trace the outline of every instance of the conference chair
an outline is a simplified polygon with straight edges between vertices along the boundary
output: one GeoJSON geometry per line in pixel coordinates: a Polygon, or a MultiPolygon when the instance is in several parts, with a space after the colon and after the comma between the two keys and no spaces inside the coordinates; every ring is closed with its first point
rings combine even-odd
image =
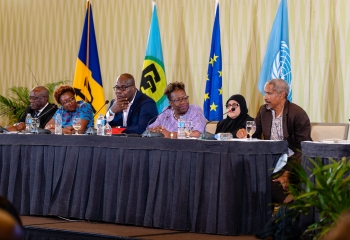
{"type": "Polygon", "coordinates": [[[345,123],[322,123],[312,122],[311,125],[311,137],[313,141],[332,140],[347,140],[348,136],[349,126],[349,124],[345,123]]]}
{"type": "Polygon", "coordinates": [[[218,121],[211,121],[213,122],[209,122],[206,126],[206,132],[213,134],[215,134],[216,128],[218,121]]]}

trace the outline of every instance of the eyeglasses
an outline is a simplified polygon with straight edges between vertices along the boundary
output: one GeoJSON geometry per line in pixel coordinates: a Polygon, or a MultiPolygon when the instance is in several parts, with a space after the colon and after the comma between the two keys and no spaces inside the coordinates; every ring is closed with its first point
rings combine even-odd
{"type": "Polygon", "coordinates": [[[115,92],[119,90],[124,91],[128,90],[126,89],[129,88],[130,86],[134,86],[133,85],[129,85],[123,86],[125,85],[121,86],[117,86],[117,85],[113,87],[113,89],[115,92]]]}
{"type": "Polygon", "coordinates": [[[75,101],[75,97],[73,95],[72,97],[65,101],[60,104],[62,105],[66,105],[71,102],[75,101]]]}
{"type": "Polygon", "coordinates": [[[170,101],[172,101],[176,104],[179,104],[183,101],[188,101],[189,97],[190,96],[186,96],[184,97],[172,100],[170,101]]]}
{"type": "Polygon", "coordinates": [[[29,97],[29,101],[37,101],[43,97],[29,97]]]}
{"type": "Polygon", "coordinates": [[[239,107],[239,104],[234,103],[232,104],[228,104],[226,105],[226,109],[236,108],[239,107]]]}

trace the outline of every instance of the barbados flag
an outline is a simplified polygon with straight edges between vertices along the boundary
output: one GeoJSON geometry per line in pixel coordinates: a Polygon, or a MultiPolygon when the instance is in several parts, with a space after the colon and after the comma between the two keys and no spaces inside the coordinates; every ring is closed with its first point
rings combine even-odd
{"type": "Polygon", "coordinates": [[[291,88],[292,80],[292,74],[290,57],[289,40],[288,17],[288,9],[287,0],[281,0],[271,31],[265,56],[260,74],[258,85],[258,88],[261,93],[264,94],[264,87],[267,81],[272,79],[279,78],[283,79],[289,84],[290,90],[288,96],[288,100],[292,102],[292,92],[291,88]]]}
{"type": "Polygon", "coordinates": [[[141,91],[150,97],[155,101],[157,106],[158,112],[160,112],[169,105],[168,100],[164,94],[164,89],[166,88],[167,84],[165,71],[162,50],[162,46],[159,28],[156,5],[153,1],[153,10],[146,49],[145,57],[144,61],[143,66],[142,76],[140,86],[141,91]]]}
{"type": "MultiPolygon", "coordinates": [[[[77,100],[83,100],[86,102],[90,103],[94,113],[100,109],[99,113],[106,115],[106,107],[100,108],[105,105],[105,100],[102,82],[102,78],[100,68],[94,25],[93,16],[91,7],[91,3],[87,0],[87,7],[83,31],[78,56],[73,84],[76,94],[77,100]]],[[[95,119],[96,120],[99,114],[96,114],[95,119]]]]}
{"type": "Polygon", "coordinates": [[[213,29],[212,36],[211,49],[209,59],[208,69],[206,82],[206,86],[204,98],[204,105],[203,107],[205,116],[208,121],[217,120],[221,120],[223,117],[222,92],[222,61],[220,35],[219,9],[219,4],[217,1],[216,11],[213,29]]]}

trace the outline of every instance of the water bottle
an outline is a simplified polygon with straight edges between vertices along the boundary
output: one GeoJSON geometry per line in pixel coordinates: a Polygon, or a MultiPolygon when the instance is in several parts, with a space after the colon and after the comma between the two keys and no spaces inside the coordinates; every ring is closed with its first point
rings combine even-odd
{"type": "Polygon", "coordinates": [[[220,140],[228,140],[233,139],[233,135],[230,133],[217,133],[219,134],[215,134],[215,139],[220,140]]]}
{"type": "Polygon", "coordinates": [[[97,135],[102,136],[106,135],[105,134],[104,130],[105,120],[102,114],[100,114],[96,122],[97,135]]]}
{"type": "Polygon", "coordinates": [[[26,127],[26,131],[31,132],[32,128],[32,117],[30,113],[28,113],[25,120],[26,127]]]}
{"type": "Polygon", "coordinates": [[[62,118],[60,114],[56,114],[55,121],[55,134],[62,135],[62,118]]]}
{"type": "Polygon", "coordinates": [[[112,136],[112,129],[108,122],[107,121],[105,127],[104,125],[105,136],[112,136]]]}
{"type": "Polygon", "coordinates": [[[185,131],[184,126],[185,128],[185,122],[183,118],[183,116],[179,116],[181,117],[178,120],[178,131],[177,138],[180,139],[184,139],[185,137],[185,131]]]}

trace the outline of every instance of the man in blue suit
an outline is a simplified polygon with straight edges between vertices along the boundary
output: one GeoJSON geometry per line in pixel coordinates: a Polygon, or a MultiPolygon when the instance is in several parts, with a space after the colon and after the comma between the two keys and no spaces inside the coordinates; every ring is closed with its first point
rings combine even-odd
{"type": "Polygon", "coordinates": [[[126,128],[125,133],[131,133],[142,134],[146,129],[148,123],[152,118],[156,117],[158,113],[156,105],[153,99],[144,94],[137,90],[135,86],[135,82],[134,78],[131,74],[125,73],[120,75],[117,79],[116,85],[113,87],[116,96],[115,99],[111,101],[110,107],[106,115],[107,120],[111,126],[120,126],[126,128]]]}

